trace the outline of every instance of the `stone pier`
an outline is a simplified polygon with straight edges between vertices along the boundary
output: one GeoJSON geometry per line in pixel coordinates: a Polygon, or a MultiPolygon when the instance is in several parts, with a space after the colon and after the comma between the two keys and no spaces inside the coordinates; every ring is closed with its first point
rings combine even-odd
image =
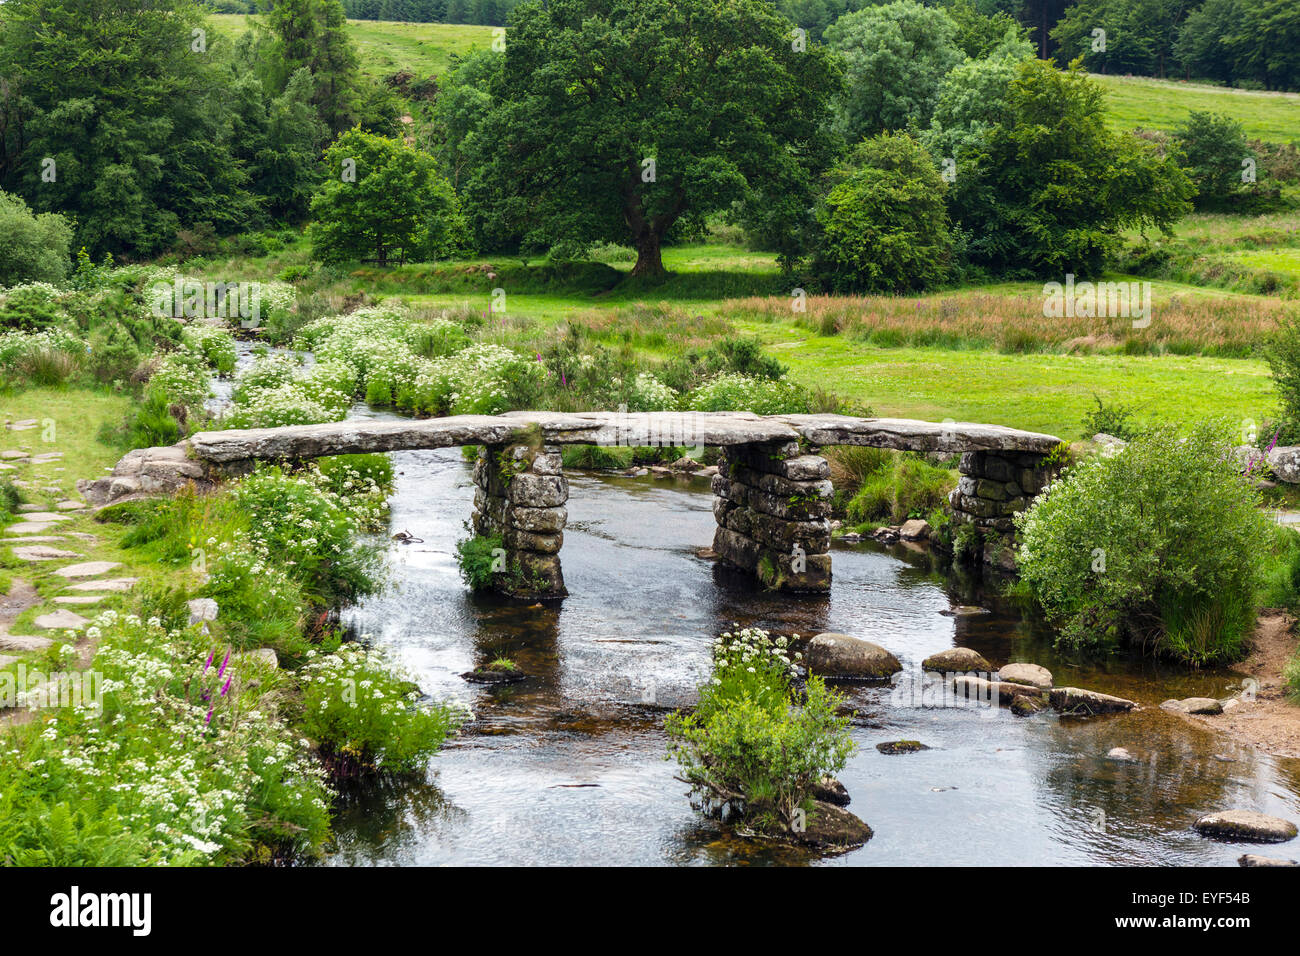
{"type": "Polygon", "coordinates": [[[974,451],[962,454],[958,468],[961,478],[949,497],[954,524],[973,526],[977,533],[983,561],[1010,571],[1014,566],[1011,555],[1014,544],[1014,515],[1025,509],[1049,481],[1049,471],[1044,467],[1045,455],[1027,452],[974,451]]]}
{"type": "Polygon", "coordinates": [[[475,484],[473,527],[476,534],[501,537],[503,552],[497,578],[497,590],[521,597],[561,597],[567,594],[559,555],[567,516],[568,483],[562,474],[560,449],[554,446],[492,444],[480,446],[473,472],[475,484]]]}
{"type": "Polygon", "coordinates": [[[792,591],[828,591],[831,583],[830,516],[832,489],[828,462],[820,456],[801,453],[798,441],[742,444],[725,447],[711,486],[715,494],[714,512],[717,523],[713,548],[722,561],[756,575],[769,588],[792,591]]]}

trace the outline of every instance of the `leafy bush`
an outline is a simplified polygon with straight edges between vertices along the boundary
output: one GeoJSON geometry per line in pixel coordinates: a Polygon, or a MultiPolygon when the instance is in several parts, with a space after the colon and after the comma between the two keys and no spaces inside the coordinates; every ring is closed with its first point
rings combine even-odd
{"type": "Polygon", "coordinates": [[[888,465],[865,477],[845,511],[851,522],[862,524],[885,520],[895,524],[914,518],[926,518],[932,511],[945,505],[949,491],[955,486],[955,480],[951,471],[930,464],[923,459],[906,455],[899,455],[888,465]]]}
{"type": "Polygon", "coordinates": [[[456,546],[458,565],[462,576],[472,591],[482,591],[490,589],[496,581],[496,575],[505,571],[499,560],[503,553],[503,541],[499,535],[473,535],[458,542],[456,546]]]}
{"type": "Polygon", "coordinates": [[[686,396],[685,407],[690,410],[703,411],[747,411],[761,415],[789,413],[807,413],[811,411],[811,400],[807,390],[793,383],[743,375],[738,373],[721,373],[686,396]]]}
{"type": "Polygon", "coordinates": [[[307,653],[311,660],[300,670],[303,687],[302,722],[303,730],[320,744],[335,775],[406,774],[420,771],[460,721],[459,712],[449,707],[419,703],[419,690],[378,651],[357,645],[346,645],[332,654],[318,656],[314,651],[307,653]]]}
{"type": "Polygon", "coordinates": [[[1182,163],[1196,191],[1194,201],[1198,208],[1221,208],[1242,190],[1243,160],[1256,158],[1250,147],[1242,124],[1225,115],[1201,111],[1190,111],[1188,118],[1174,131],[1174,139],[1182,151],[1182,163]]]}
{"type": "Polygon", "coordinates": [[[1060,640],[1068,646],[1110,648],[1126,641],[1196,665],[1238,657],[1254,619],[1256,591],[1261,582],[1263,550],[1271,535],[1271,523],[1258,507],[1258,494],[1241,474],[1225,427],[1203,422],[1184,435],[1169,425],[1156,426],[1133,438],[1123,450],[1111,456],[1093,456],[1069,469],[1016,518],[1022,539],[1018,559],[1021,575],[1032,587],[1051,620],[1062,627],[1060,640]]]}
{"type": "Polygon", "coordinates": [[[188,348],[202,356],[208,365],[222,375],[228,375],[234,371],[237,358],[237,352],[233,336],[227,330],[205,325],[192,325],[186,327],[182,333],[182,342],[188,348]]]}
{"type": "Polygon", "coordinates": [[[758,830],[772,832],[789,831],[796,818],[796,810],[810,811],[813,785],[841,770],[853,750],[847,718],[835,714],[841,699],[817,677],[810,677],[801,700],[791,683],[797,673],[785,638],[772,639],[762,630],[746,629],[722,635],[714,644],[712,677],[700,690],[699,703],[692,714],[675,713],[665,718],[664,726],[684,781],[692,786],[708,813],[735,813],[758,830]]]}
{"type": "Polygon", "coordinates": [[[1128,441],[1140,434],[1141,428],[1132,421],[1133,411],[1131,407],[1119,404],[1108,404],[1095,394],[1093,395],[1097,408],[1084,415],[1082,437],[1091,439],[1096,434],[1105,434],[1128,441]]]}
{"type": "Polygon", "coordinates": [[[831,188],[816,213],[821,229],[814,269],[831,290],[888,293],[920,290],[940,282],[946,275],[953,244],[944,197],[946,186],[931,156],[916,140],[904,133],[884,133],[858,145],[847,162],[830,174],[831,188]]]}
{"type": "Polygon", "coordinates": [[[64,215],[50,212],[33,214],[23,199],[16,195],[0,192],[0,285],[13,285],[25,282],[60,282],[67,276],[71,260],[69,250],[72,240],[72,229],[64,215]]]}

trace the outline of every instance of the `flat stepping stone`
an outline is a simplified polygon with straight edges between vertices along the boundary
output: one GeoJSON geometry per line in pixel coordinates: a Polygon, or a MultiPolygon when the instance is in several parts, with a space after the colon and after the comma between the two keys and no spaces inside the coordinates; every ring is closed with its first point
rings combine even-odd
{"type": "Polygon", "coordinates": [[[54,603],[64,605],[75,605],[79,606],[96,604],[100,602],[109,595],[95,594],[90,594],[86,595],[68,595],[58,596],[53,599],[54,603]]]}
{"type": "Polygon", "coordinates": [[[987,674],[993,670],[992,666],[983,656],[973,649],[962,647],[952,647],[925,658],[921,665],[923,670],[944,673],[978,672],[987,674]]]}
{"type": "Polygon", "coordinates": [[[6,533],[23,535],[30,534],[40,534],[55,529],[55,524],[51,522],[22,521],[10,526],[5,529],[6,533]]]}
{"type": "Polygon", "coordinates": [[[12,548],[14,556],[23,561],[34,562],[84,557],[79,553],[55,548],[42,544],[29,546],[17,547],[12,548]]]}
{"type": "Polygon", "coordinates": [[[45,629],[65,629],[80,630],[88,624],[89,620],[73,612],[63,609],[37,616],[34,620],[34,626],[45,629]]]}
{"type": "Polygon", "coordinates": [[[95,535],[83,532],[68,532],[69,536],[90,542],[95,542],[99,539],[95,535]]]}
{"type": "Polygon", "coordinates": [[[1284,842],[1294,838],[1298,834],[1296,825],[1284,819],[1249,810],[1231,810],[1207,814],[1199,818],[1193,826],[1200,834],[1230,840],[1256,842],[1284,842]]]}
{"type": "Polygon", "coordinates": [[[1165,701],[1160,705],[1164,709],[1188,714],[1207,715],[1214,715],[1221,714],[1224,709],[1223,704],[1218,699],[1203,697],[1193,697],[1180,700],[1173,699],[1165,701]]]}
{"type": "Polygon", "coordinates": [[[131,590],[138,579],[134,577],[120,578],[81,582],[68,586],[67,590],[84,592],[88,591],[125,592],[131,590]]]}
{"type": "Polygon", "coordinates": [[[63,453],[59,452],[49,452],[31,456],[31,461],[45,463],[59,460],[63,457],[63,453]]]}
{"type": "Polygon", "coordinates": [[[64,500],[56,503],[56,509],[60,511],[75,511],[85,509],[87,506],[82,502],[71,500],[64,500]]]}
{"type": "Polygon", "coordinates": [[[1059,712],[1067,716],[1088,716],[1129,711],[1137,707],[1136,702],[1115,696],[1073,687],[1052,689],[1049,693],[1049,700],[1052,707],[1059,712]]]}
{"type": "Polygon", "coordinates": [[[32,535],[26,536],[0,539],[0,544],[11,545],[21,545],[39,543],[49,543],[63,541],[65,540],[64,536],[58,535],[32,535]]]}
{"type": "Polygon", "coordinates": [[[24,520],[32,522],[55,522],[71,520],[72,516],[65,514],[60,514],[53,512],[42,510],[40,511],[30,512],[24,513],[24,520]]]}
{"type": "Polygon", "coordinates": [[[1031,685],[1045,689],[1051,689],[1053,685],[1053,675],[1047,669],[1035,664],[1018,662],[1007,664],[1000,668],[1000,679],[1014,683],[1031,685]]]}
{"type": "Polygon", "coordinates": [[[66,566],[61,568],[55,569],[53,573],[65,578],[76,578],[91,577],[105,573],[120,566],[120,562],[102,561],[91,561],[66,566]]]}
{"type": "Polygon", "coordinates": [[[30,457],[29,453],[13,449],[0,451],[0,459],[12,461],[26,459],[30,457]]]}
{"type": "Polygon", "coordinates": [[[8,655],[0,655],[0,668],[5,668],[22,660],[22,659],[16,656],[8,655]]]}
{"type": "Polygon", "coordinates": [[[44,510],[42,506],[37,504],[20,504],[15,509],[16,513],[24,513],[36,512],[44,510]]]}
{"type": "Polygon", "coordinates": [[[4,633],[0,635],[0,649],[30,652],[41,651],[50,647],[54,642],[48,638],[31,635],[16,635],[4,633]]]}

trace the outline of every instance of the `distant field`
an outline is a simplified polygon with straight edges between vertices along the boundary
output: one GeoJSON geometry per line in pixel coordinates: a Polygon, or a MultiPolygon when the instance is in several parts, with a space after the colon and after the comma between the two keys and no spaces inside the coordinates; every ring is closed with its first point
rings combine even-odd
{"type": "MultiPolygon", "coordinates": [[[[466,53],[475,46],[488,47],[492,39],[492,27],[472,25],[348,20],[349,32],[359,51],[362,71],[370,76],[385,77],[405,68],[417,74],[442,76],[450,66],[452,56],[466,53]]],[[[248,17],[244,15],[213,14],[208,17],[221,31],[232,36],[245,30],[248,17]]]]}
{"type": "Polygon", "coordinates": [[[1249,136],[1267,141],[1284,142],[1300,141],[1300,93],[1280,93],[1242,90],[1156,79],[1092,74],[1092,78],[1106,89],[1110,124],[1116,128],[1129,129],[1136,127],[1172,129],[1184,120],[1191,109],[1227,114],[1243,124],[1249,136]]]}

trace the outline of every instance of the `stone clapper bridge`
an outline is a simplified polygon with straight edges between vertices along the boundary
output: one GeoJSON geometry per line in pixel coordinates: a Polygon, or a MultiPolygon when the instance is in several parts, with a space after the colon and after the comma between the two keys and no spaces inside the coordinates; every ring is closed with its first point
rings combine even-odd
{"type": "Polygon", "coordinates": [[[110,476],[79,484],[79,490],[92,505],[106,505],[132,495],[173,493],[188,485],[207,491],[222,478],[248,473],[258,461],[300,461],[324,456],[477,445],[473,526],[477,534],[501,536],[506,572],[498,577],[500,590],[530,597],[557,597],[566,594],[559,553],[567,517],[568,484],[561,471],[562,445],[718,447],[723,454],[712,480],[717,527],[712,548],[725,563],[754,574],[769,587],[793,591],[827,592],[831,584],[830,468],[819,449],[839,445],[960,454],[960,481],[949,497],[954,521],[975,526],[986,564],[1004,560],[1013,534],[1012,518],[1047,484],[1046,456],[1061,442],[1057,437],[994,425],[816,414],[758,415],[742,412],[563,413],[519,411],[495,416],[464,415],[418,420],[351,420],[325,424],[199,432],[177,445],[133,450],[121,459],[110,476]]]}

